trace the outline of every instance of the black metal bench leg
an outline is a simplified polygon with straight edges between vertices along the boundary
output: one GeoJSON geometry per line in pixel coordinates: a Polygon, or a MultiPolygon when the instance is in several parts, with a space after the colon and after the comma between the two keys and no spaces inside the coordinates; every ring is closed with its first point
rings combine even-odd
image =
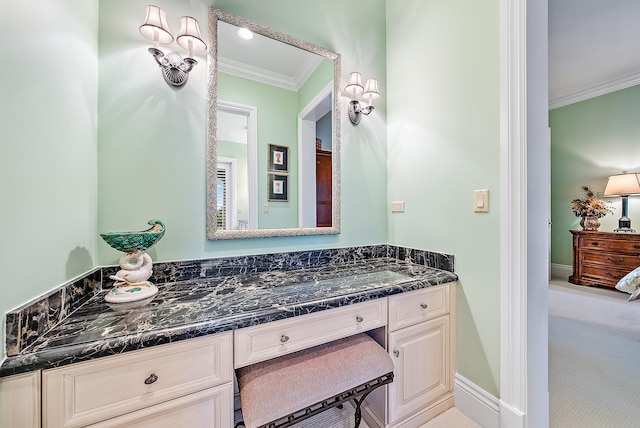
{"type": "Polygon", "coordinates": [[[362,403],[369,394],[369,393],[373,391],[369,391],[361,396],[358,400],[358,398],[355,398],[354,400],[356,404],[355,413],[355,417],[354,428],[358,428],[361,422],[361,405],[362,403]]]}

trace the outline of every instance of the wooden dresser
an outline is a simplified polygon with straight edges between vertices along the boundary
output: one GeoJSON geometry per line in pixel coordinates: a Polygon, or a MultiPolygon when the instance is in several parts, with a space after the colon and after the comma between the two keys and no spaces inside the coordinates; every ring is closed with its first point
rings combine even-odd
{"type": "Polygon", "coordinates": [[[581,285],[596,285],[610,287],[614,287],[622,277],[640,265],[640,234],[604,232],[577,230],[572,230],[573,240],[573,273],[567,280],[571,283],[581,285]]]}

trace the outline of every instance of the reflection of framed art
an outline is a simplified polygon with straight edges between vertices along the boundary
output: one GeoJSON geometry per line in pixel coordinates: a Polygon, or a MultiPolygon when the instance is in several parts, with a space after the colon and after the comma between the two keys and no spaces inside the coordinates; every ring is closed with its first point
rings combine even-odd
{"type": "Polygon", "coordinates": [[[269,154],[268,169],[272,171],[287,172],[288,170],[288,156],[289,148],[285,146],[281,146],[269,144],[269,154]]]}
{"type": "Polygon", "coordinates": [[[288,201],[288,176],[282,175],[268,174],[268,201],[288,201]]]}

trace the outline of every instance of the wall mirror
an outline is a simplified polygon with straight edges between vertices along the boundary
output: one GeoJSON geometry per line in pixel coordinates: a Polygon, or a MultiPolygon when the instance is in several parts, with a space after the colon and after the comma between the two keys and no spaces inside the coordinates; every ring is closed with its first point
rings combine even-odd
{"type": "Polygon", "coordinates": [[[208,88],[207,105],[207,239],[227,239],[340,234],[340,112],[338,94],[340,78],[340,56],[323,48],[214,8],[209,8],[208,88]],[[242,31],[249,30],[251,39],[242,38],[242,31]]]}

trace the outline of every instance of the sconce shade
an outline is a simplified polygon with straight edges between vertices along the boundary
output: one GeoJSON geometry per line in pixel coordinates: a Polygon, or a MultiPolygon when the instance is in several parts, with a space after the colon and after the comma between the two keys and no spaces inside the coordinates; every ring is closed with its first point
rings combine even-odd
{"type": "Polygon", "coordinates": [[[640,182],[637,174],[633,173],[622,173],[624,174],[613,175],[609,177],[603,196],[625,196],[637,194],[640,194],[640,182]]]}
{"type": "Polygon", "coordinates": [[[372,104],[374,100],[380,98],[380,94],[378,90],[377,81],[376,79],[371,78],[367,80],[362,98],[368,101],[369,104],[372,104]]]}
{"type": "Polygon", "coordinates": [[[208,48],[202,38],[200,31],[198,22],[195,18],[188,16],[183,16],[181,19],[181,27],[178,35],[176,39],[177,44],[191,53],[193,51],[203,51],[208,48]]]}
{"type": "Polygon", "coordinates": [[[164,44],[173,42],[174,38],[168,25],[165,11],[154,5],[148,5],[145,21],[139,28],[140,31],[143,36],[152,41],[164,44]]]}
{"type": "Polygon", "coordinates": [[[354,98],[358,95],[363,93],[364,89],[362,85],[362,75],[358,72],[352,72],[349,77],[348,82],[344,90],[346,94],[353,98],[354,98]]]}

